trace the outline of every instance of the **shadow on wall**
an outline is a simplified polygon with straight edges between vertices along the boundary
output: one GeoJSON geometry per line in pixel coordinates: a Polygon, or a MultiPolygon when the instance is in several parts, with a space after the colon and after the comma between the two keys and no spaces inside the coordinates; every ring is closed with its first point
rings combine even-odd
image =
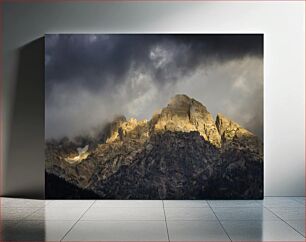
{"type": "Polygon", "coordinates": [[[15,95],[12,107],[10,129],[8,133],[8,150],[5,170],[2,172],[5,176],[4,185],[4,196],[14,197],[37,198],[44,198],[44,38],[42,37],[22,47],[18,51],[18,62],[16,78],[15,95]]]}

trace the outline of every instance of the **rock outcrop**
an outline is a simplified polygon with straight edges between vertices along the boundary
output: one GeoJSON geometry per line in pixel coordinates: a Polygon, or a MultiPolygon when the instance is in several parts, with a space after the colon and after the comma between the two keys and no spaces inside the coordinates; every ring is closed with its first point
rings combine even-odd
{"type": "Polygon", "coordinates": [[[219,113],[216,118],[216,124],[217,128],[222,140],[223,148],[226,147],[231,146],[235,148],[246,149],[257,153],[261,158],[263,155],[263,147],[262,142],[259,138],[249,131],[233,121],[223,115],[219,113]]]}
{"type": "Polygon", "coordinates": [[[147,120],[144,120],[138,121],[132,117],[130,120],[117,122],[113,129],[112,128],[110,136],[106,141],[106,143],[111,143],[117,141],[123,141],[129,139],[141,139],[139,140],[147,139],[149,136],[149,129],[147,120]]]}
{"type": "Polygon", "coordinates": [[[221,145],[221,138],[211,114],[207,111],[206,107],[199,102],[185,95],[177,95],[172,98],[170,102],[166,108],[162,109],[161,113],[154,116],[152,120],[152,126],[151,128],[152,132],[169,131],[175,132],[179,131],[184,132],[198,131],[205,140],[218,147],[222,146],[221,145]]]}
{"type": "Polygon", "coordinates": [[[154,115],[150,121],[133,119],[128,120],[124,117],[119,117],[109,124],[106,132],[105,139],[91,143],[84,153],[77,152],[77,145],[72,141],[46,142],[46,172],[56,176],[77,187],[91,191],[101,198],[124,199],[192,199],[217,198],[248,199],[263,198],[263,144],[254,134],[219,113],[215,121],[205,107],[199,102],[185,95],[176,95],[160,113],[154,115]],[[77,162],[67,162],[67,157],[76,157],[86,154],[77,162]]]}

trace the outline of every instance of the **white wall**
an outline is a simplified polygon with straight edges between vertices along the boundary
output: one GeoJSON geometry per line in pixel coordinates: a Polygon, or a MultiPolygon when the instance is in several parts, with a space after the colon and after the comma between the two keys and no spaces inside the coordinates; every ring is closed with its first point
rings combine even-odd
{"type": "MultiPolygon", "coordinates": [[[[10,175],[4,174],[4,191],[4,195],[18,196],[25,193],[43,195],[44,179],[43,181],[44,163],[43,152],[37,152],[37,145],[30,146],[31,150],[22,148],[26,141],[34,143],[43,141],[42,132],[35,132],[36,136],[26,137],[25,142],[19,142],[20,149],[13,150],[20,155],[9,156],[11,138],[10,130],[14,115],[12,110],[16,96],[16,73],[18,61],[18,48],[48,33],[144,33],[264,33],[264,66],[265,72],[264,76],[265,150],[265,195],[272,196],[297,196],[304,195],[305,159],[305,118],[305,72],[305,12],[304,2],[258,2],[253,1],[247,2],[212,1],[194,2],[189,3],[180,1],[167,3],[157,1],[145,3],[138,2],[116,3],[97,2],[85,3],[78,2],[54,3],[4,3],[3,13],[4,17],[3,49],[4,61],[3,85],[4,95],[4,148],[3,161],[4,173],[8,170],[10,175]]],[[[32,122],[43,123],[43,115],[37,115],[26,120],[30,125],[32,122]]],[[[34,131],[44,126],[30,126],[34,131]]],[[[24,124],[21,116],[19,122],[24,124]]]]}

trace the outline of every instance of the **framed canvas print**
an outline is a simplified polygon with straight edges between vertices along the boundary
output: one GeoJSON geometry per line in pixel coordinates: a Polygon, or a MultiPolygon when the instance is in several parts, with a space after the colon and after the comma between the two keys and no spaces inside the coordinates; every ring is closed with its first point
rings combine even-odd
{"type": "Polygon", "coordinates": [[[76,199],[263,199],[263,34],[47,34],[45,40],[45,198],[76,199]]]}

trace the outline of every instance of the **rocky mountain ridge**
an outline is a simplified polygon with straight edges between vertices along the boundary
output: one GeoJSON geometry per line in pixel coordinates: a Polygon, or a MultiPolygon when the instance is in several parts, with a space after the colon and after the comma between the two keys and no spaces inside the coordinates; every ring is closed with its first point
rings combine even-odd
{"type": "Polygon", "coordinates": [[[46,172],[64,179],[66,181],[83,189],[88,189],[102,198],[127,199],[186,199],[209,198],[262,198],[263,166],[263,146],[261,141],[252,133],[221,114],[217,115],[216,121],[213,120],[212,116],[201,103],[185,95],[176,95],[160,113],[153,115],[152,119],[138,121],[134,119],[126,120],[125,116],[118,118],[108,125],[104,141],[90,145],[85,155],[72,149],[73,141],[67,144],[53,143],[46,143],[46,172]],[[76,161],[75,164],[67,161],[67,157],[71,160],[76,161]],[[83,159],[78,161],[78,157],[83,159]]]}

